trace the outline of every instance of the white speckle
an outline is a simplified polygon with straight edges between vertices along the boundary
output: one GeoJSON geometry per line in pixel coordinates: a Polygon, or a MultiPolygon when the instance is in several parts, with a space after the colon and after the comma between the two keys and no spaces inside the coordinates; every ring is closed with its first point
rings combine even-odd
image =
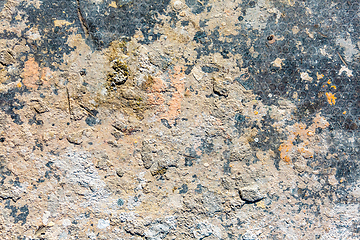
{"type": "Polygon", "coordinates": [[[276,58],[272,63],[274,67],[277,67],[281,69],[283,64],[283,62],[285,59],[276,58]]]}
{"type": "Polygon", "coordinates": [[[309,37],[313,39],[314,37],[314,33],[309,31],[310,30],[306,28],[306,33],[307,33],[309,37]]]}
{"type": "Polygon", "coordinates": [[[270,3],[270,1],[264,0],[259,0],[256,5],[252,8],[247,8],[246,13],[244,17],[244,21],[246,24],[248,28],[256,29],[258,30],[265,29],[266,27],[267,22],[268,18],[274,15],[276,15],[276,21],[275,19],[276,24],[278,23],[278,19],[281,17],[281,13],[278,9],[273,7],[270,3]]]}
{"type": "Polygon", "coordinates": [[[194,67],[192,71],[192,73],[194,77],[197,81],[201,80],[203,78],[204,74],[202,71],[203,70],[201,70],[196,67],[194,67]]]}
{"type": "Polygon", "coordinates": [[[173,4],[173,8],[176,10],[180,10],[182,8],[183,4],[181,1],[175,1],[173,4]]]}
{"type": "Polygon", "coordinates": [[[49,216],[50,218],[51,213],[49,211],[45,211],[43,215],[43,219],[42,220],[44,225],[47,225],[48,221],[49,216]]]}
{"type": "Polygon", "coordinates": [[[51,227],[55,226],[55,223],[54,222],[50,222],[46,225],[49,227],[51,227]]]}
{"type": "Polygon", "coordinates": [[[72,225],[71,224],[71,223],[70,219],[63,219],[62,221],[62,225],[65,227],[72,225]]]}
{"type": "Polygon", "coordinates": [[[272,96],[271,92],[270,94],[269,92],[268,97],[271,98],[272,96]]]}
{"type": "Polygon", "coordinates": [[[295,35],[300,31],[298,27],[296,26],[295,25],[292,29],[293,34],[295,35]]]}
{"type": "Polygon", "coordinates": [[[41,38],[41,36],[38,30],[39,29],[33,28],[31,28],[27,33],[29,39],[34,40],[40,40],[41,38]]]}
{"type": "Polygon", "coordinates": [[[255,138],[254,141],[257,142],[260,140],[257,138],[255,138]]]}
{"type": "Polygon", "coordinates": [[[104,229],[110,226],[110,222],[109,220],[99,219],[97,227],[100,229],[104,229]]]}
{"type": "Polygon", "coordinates": [[[343,72],[347,72],[346,73],[348,77],[352,77],[353,76],[352,71],[353,70],[349,70],[346,66],[342,66],[340,70],[339,69],[339,74],[337,75],[341,75],[343,72]]]}
{"type": "Polygon", "coordinates": [[[209,164],[208,163],[204,163],[205,168],[206,167],[209,167],[209,164]]]}
{"type": "Polygon", "coordinates": [[[305,81],[309,81],[309,82],[313,81],[313,78],[309,76],[310,75],[306,72],[302,72],[301,74],[300,72],[301,79],[305,81]]]}
{"type": "Polygon", "coordinates": [[[107,95],[107,91],[108,92],[106,88],[102,88],[104,89],[101,89],[100,93],[102,93],[100,94],[104,96],[107,95]]]}
{"type": "Polygon", "coordinates": [[[320,52],[323,56],[327,56],[328,58],[332,59],[332,55],[326,52],[327,47],[325,44],[323,48],[320,48],[320,52]]]}
{"type": "Polygon", "coordinates": [[[350,38],[346,39],[346,40],[342,38],[338,37],[336,41],[337,44],[341,46],[344,50],[345,59],[347,62],[351,62],[354,54],[355,55],[358,54],[359,51],[356,49],[352,42],[350,38]]]}

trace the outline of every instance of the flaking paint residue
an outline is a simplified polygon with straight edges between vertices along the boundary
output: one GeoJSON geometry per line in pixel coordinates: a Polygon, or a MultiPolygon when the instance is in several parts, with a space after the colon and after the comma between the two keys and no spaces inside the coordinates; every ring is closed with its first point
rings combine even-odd
{"type": "MultiPolygon", "coordinates": [[[[327,102],[331,105],[335,105],[336,101],[337,98],[336,98],[334,93],[328,92],[326,93],[325,93],[327,100],[327,102]]],[[[336,89],[335,86],[334,88],[336,89]]]]}
{"type": "Polygon", "coordinates": [[[25,63],[23,71],[23,83],[26,87],[34,89],[38,88],[41,85],[48,85],[50,80],[53,76],[53,74],[50,68],[46,67],[40,68],[38,63],[37,63],[33,57],[30,57],[25,63]]]}
{"type": "Polygon", "coordinates": [[[295,156],[298,151],[303,157],[308,158],[313,157],[314,147],[312,144],[316,135],[316,129],[319,128],[324,129],[329,126],[329,123],[322,117],[318,114],[314,119],[312,124],[309,126],[303,123],[296,123],[293,125],[286,128],[288,133],[288,137],[286,141],[280,145],[279,150],[281,159],[287,163],[291,163],[295,156]],[[295,143],[298,137],[301,143],[295,143]]]}
{"type": "Polygon", "coordinates": [[[172,85],[173,90],[170,92],[172,92],[172,96],[168,104],[168,110],[161,117],[167,119],[170,123],[174,123],[175,119],[181,112],[181,103],[184,95],[185,85],[185,77],[184,68],[181,66],[175,66],[174,69],[169,71],[169,75],[172,85]]]}
{"type": "Polygon", "coordinates": [[[23,75],[23,81],[24,85],[30,88],[36,88],[39,86],[36,84],[39,79],[40,75],[40,71],[38,63],[37,63],[33,57],[30,57],[25,63],[23,75]]]}

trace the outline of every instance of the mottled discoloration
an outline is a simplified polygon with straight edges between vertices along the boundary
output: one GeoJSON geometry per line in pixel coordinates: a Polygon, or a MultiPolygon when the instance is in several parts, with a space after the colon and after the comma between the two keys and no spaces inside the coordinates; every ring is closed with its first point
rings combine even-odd
{"type": "Polygon", "coordinates": [[[359,59],[359,4],[354,1],[290,1],[286,0],[260,1],[200,1],[186,0],[158,1],[64,0],[56,1],[10,0],[1,5],[0,97],[0,238],[88,239],[281,239],[285,238],[318,239],[359,239],[358,213],[359,193],[359,59]]]}

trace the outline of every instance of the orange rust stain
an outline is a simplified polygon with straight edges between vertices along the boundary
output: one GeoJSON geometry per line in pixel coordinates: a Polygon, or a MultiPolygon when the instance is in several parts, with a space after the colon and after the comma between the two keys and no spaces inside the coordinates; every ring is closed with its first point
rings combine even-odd
{"type": "Polygon", "coordinates": [[[25,63],[23,75],[23,82],[26,87],[35,89],[39,86],[36,84],[39,79],[40,76],[39,69],[40,71],[38,63],[36,62],[34,58],[29,58],[25,63]]]}
{"type": "Polygon", "coordinates": [[[280,145],[279,149],[280,153],[280,157],[286,162],[289,163],[291,162],[291,158],[288,155],[290,151],[291,153],[291,151],[293,147],[292,142],[291,142],[288,140],[287,142],[280,145]]]}
{"type": "Polygon", "coordinates": [[[185,79],[184,67],[180,66],[175,66],[173,70],[169,74],[172,85],[175,89],[175,90],[172,95],[172,97],[168,103],[169,107],[166,113],[164,113],[162,117],[167,119],[169,122],[173,123],[175,119],[181,112],[181,104],[183,97],[185,89],[185,84],[184,77],[185,79]]]}
{"type": "Polygon", "coordinates": [[[319,80],[323,78],[325,76],[323,74],[319,74],[317,71],[316,76],[317,74],[317,79],[319,80]]]}
{"type": "Polygon", "coordinates": [[[184,70],[186,69],[182,66],[176,66],[171,70],[169,70],[168,74],[169,78],[165,79],[164,75],[160,76],[152,77],[152,81],[151,86],[147,87],[147,95],[148,104],[153,105],[157,107],[157,113],[159,113],[159,119],[167,119],[170,124],[174,123],[175,119],[181,112],[181,104],[185,94],[185,75],[184,70]],[[170,99],[167,97],[169,92],[171,92],[171,97],[170,99]]]}
{"type": "Polygon", "coordinates": [[[329,79],[327,82],[327,84],[331,84],[331,80],[329,79]]]}
{"type": "Polygon", "coordinates": [[[337,87],[335,86],[331,86],[332,89],[333,87],[336,91],[337,87]]]}
{"type": "Polygon", "coordinates": [[[335,100],[338,99],[334,96],[336,95],[330,92],[326,93],[325,92],[327,99],[328,103],[331,105],[335,105],[335,100]]]}
{"type": "Polygon", "coordinates": [[[30,57],[25,63],[24,69],[23,72],[23,83],[26,87],[30,88],[37,89],[39,85],[48,85],[49,80],[52,77],[52,73],[49,67],[40,68],[38,63],[37,63],[33,57],[30,57]]]}
{"type": "Polygon", "coordinates": [[[287,163],[290,163],[294,154],[296,154],[296,151],[306,158],[312,158],[314,153],[312,149],[305,147],[311,144],[314,140],[314,136],[316,136],[315,131],[318,127],[323,129],[329,126],[329,123],[322,117],[318,114],[313,120],[313,123],[309,126],[307,126],[303,123],[296,123],[293,125],[287,127],[288,133],[288,137],[286,141],[280,145],[279,149],[281,159],[287,163]],[[296,146],[293,143],[296,139],[297,137],[303,142],[296,146]]]}
{"type": "Polygon", "coordinates": [[[164,107],[165,99],[163,95],[164,90],[165,92],[166,87],[164,81],[159,77],[153,77],[153,79],[154,83],[147,89],[148,95],[148,103],[151,105],[156,105],[160,107],[161,108],[157,110],[161,112],[165,111],[164,107]]]}

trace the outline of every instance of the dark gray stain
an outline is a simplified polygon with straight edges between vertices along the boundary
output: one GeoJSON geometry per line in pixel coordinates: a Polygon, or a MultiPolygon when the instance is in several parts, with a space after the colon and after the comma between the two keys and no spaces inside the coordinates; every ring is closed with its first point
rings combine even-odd
{"type": "Polygon", "coordinates": [[[20,117],[21,116],[14,111],[19,110],[24,107],[24,103],[15,97],[17,93],[21,95],[24,91],[24,89],[13,89],[15,90],[10,90],[4,93],[0,93],[0,110],[1,110],[11,117],[14,123],[21,125],[23,122],[20,117]]]}
{"type": "Polygon", "coordinates": [[[5,203],[5,208],[9,209],[11,210],[10,217],[11,215],[14,219],[14,223],[18,223],[20,221],[23,223],[20,225],[24,225],[26,223],[26,219],[29,214],[29,210],[27,206],[28,205],[25,205],[21,207],[18,208],[18,207],[10,205],[10,200],[7,200],[5,203]]]}
{"type": "Polygon", "coordinates": [[[161,119],[161,123],[166,127],[169,129],[171,129],[172,128],[167,119],[161,119]]]}
{"type": "Polygon", "coordinates": [[[209,154],[214,151],[214,146],[213,141],[211,137],[207,137],[203,139],[201,139],[201,143],[200,148],[202,152],[202,153],[209,154]]]}
{"type": "Polygon", "coordinates": [[[43,125],[43,121],[42,120],[38,120],[36,117],[36,114],[34,114],[33,118],[29,119],[28,124],[31,125],[35,124],[36,125],[43,125]]]}
{"type": "Polygon", "coordinates": [[[85,120],[86,124],[90,126],[94,126],[98,124],[101,124],[101,121],[97,118],[91,115],[88,115],[86,119],[85,120]]]}
{"type": "Polygon", "coordinates": [[[202,185],[200,184],[198,184],[195,190],[195,193],[199,194],[202,193],[202,185]]]}
{"type": "Polygon", "coordinates": [[[192,13],[197,14],[201,13],[201,12],[205,11],[207,4],[208,6],[209,0],[198,1],[196,0],[185,0],[186,5],[191,8],[192,13]]]}
{"type": "Polygon", "coordinates": [[[188,186],[185,184],[183,184],[179,190],[180,195],[181,194],[184,194],[188,192],[188,186]]]}
{"type": "Polygon", "coordinates": [[[101,3],[95,3],[89,0],[78,0],[77,6],[82,17],[82,24],[96,48],[101,48],[108,45],[112,41],[124,37],[131,37],[139,28],[145,39],[142,43],[148,43],[157,40],[161,35],[154,32],[153,27],[162,22],[156,17],[160,14],[164,14],[164,10],[170,2],[169,0],[146,0],[142,1],[138,0],[124,1],[116,1],[117,8],[109,7],[110,2],[112,1],[106,0],[101,3]]]}
{"type": "Polygon", "coordinates": [[[77,5],[75,0],[62,0],[56,1],[46,0],[42,2],[40,7],[38,8],[25,2],[21,3],[19,9],[25,12],[28,22],[28,27],[21,33],[25,36],[30,29],[36,26],[42,39],[33,41],[26,38],[30,49],[30,53],[34,54],[35,61],[39,63],[41,67],[49,67],[54,68],[52,63],[62,63],[62,58],[64,54],[68,54],[75,49],[67,45],[70,27],[80,27],[80,23],[77,14],[77,5]],[[54,26],[54,20],[65,20],[73,24],[66,26],[54,26]]]}

